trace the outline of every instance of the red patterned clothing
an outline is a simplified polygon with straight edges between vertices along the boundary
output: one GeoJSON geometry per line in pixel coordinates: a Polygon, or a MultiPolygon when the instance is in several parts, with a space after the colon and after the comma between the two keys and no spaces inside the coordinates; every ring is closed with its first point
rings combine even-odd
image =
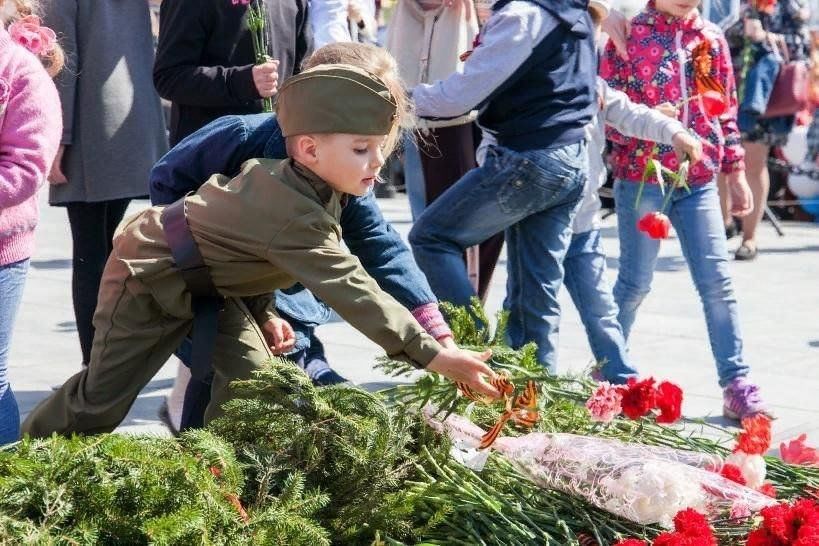
{"type": "MultiPolygon", "coordinates": [[[[736,89],[729,48],[719,27],[703,19],[696,10],[686,19],[672,17],[656,10],[651,0],[645,9],[634,18],[628,43],[629,61],[624,61],[618,56],[611,42],[607,45],[601,65],[600,74],[612,88],[624,91],[632,101],[652,106],[667,102],[679,104],[679,120],[703,141],[703,159],[689,168],[689,184],[704,184],[714,181],[719,172],[727,173],[744,169],[744,155],[736,120],[738,106],[736,89]],[[724,88],[728,106],[727,112],[718,118],[708,118],[698,97],[683,103],[698,94],[696,79],[706,79],[724,88]],[[695,78],[695,63],[699,66],[700,78],[695,78]],[[699,63],[693,62],[699,51],[699,63]]],[[[646,161],[654,146],[653,142],[623,136],[614,129],[609,128],[606,135],[613,143],[612,158],[615,178],[633,181],[641,181],[646,161]]],[[[666,168],[677,170],[678,161],[672,147],[667,145],[658,145],[659,151],[658,157],[666,168]]],[[[653,177],[648,182],[657,183],[653,177]]]]}

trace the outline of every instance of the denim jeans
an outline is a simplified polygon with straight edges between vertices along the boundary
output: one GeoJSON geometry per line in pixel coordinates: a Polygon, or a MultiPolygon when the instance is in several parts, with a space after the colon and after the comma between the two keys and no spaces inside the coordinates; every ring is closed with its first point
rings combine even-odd
{"type": "Polygon", "coordinates": [[[16,315],[22,296],[25,279],[29,264],[29,259],[6,265],[0,265],[0,446],[15,441],[19,438],[20,430],[20,421],[19,410],[17,402],[8,379],[8,358],[12,333],[16,315]]]}
{"type": "MultiPolygon", "coordinates": [[[[716,184],[711,183],[692,187],[690,193],[683,189],[676,189],[666,213],[676,231],[695,286],[703,306],[712,353],[715,359],[720,385],[724,387],[733,379],[748,374],[748,368],[743,359],[736,298],[729,273],[727,245],[716,184]]],[[[618,318],[627,340],[635,318],[638,307],[649,292],[661,242],[637,231],[637,222],[646,213],[659,210],[664,198],[657,184],[645,184],[639,205],[635,210],[635,201],[639,188],[639,183],[617,180],[615,184],[615,197],[621,252],[619,273],[614,289],[614,296],[620,310],[618,318]]],[[[672,301],[673,295],[663,295],[672,301]]]]}
{"type": "Polygon", "coordinates": [[[603,365],[600,369],[604,379],[612,383],[625,383],[629,377],[637,375],[637,371],[629,364],[625,337],[617,318],[618,308],[613,296],[611,286],[606,277],[606,258],[601,245],[601,234],[597,228],[588,231],[574,234],[564,262],[565,275],[564,283],[580,315],[593,354],[597,362],[603,365]]]}
{"type": "Polygon", "coordinates": [[[426,206],[425,183],[422,168],[420,154],[412,132],[404,136],[403,157],[404,183],[409,202],[411,214],[413,220],[417,219],[421,214],[426,206]]]}
{"type": "Polygon", "coordinates": [[[417,261],[438,299],[466,306],[475,293],[469,281],[462,254],[466,248],[482,242],[494,234],[505,230],[508,256],[507,295],[503,305],[510,313],[507,332],[508,340],[513,348],[529,342],[538,344],[538,361],[553,370],[556,363],[557,334],[560,312],[557,295],[563,279],[563,260],[571,238],[571,222],[578,207],[588,176],[588,161],[585,141],[558,148],[517,152],[496,145],[489,148],[484,164],[468,173],[427,208],[412,228],[409,238],[417,261]]]}

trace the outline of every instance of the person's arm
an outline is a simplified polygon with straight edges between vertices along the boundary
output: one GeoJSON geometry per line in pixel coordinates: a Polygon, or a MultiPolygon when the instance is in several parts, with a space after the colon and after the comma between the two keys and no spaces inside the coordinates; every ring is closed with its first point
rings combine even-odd
{"type": "Polygon", "coordinates": [[[319,48],[331,43],[351,41],[347,18],[347,0],[315,0],[310,4],[309,13],[310,25],[312,29],[315,49],[319,48]]]}
{"type": "Polygon", "coordinates": [[[606,124],[619,131],[622,135],[669,145],[673,144],[674,135],[681,132],[685,133],[686,129],[678,120],[671,118],[648,106],[631,101],[626,94],[621,91],[605,87],[603,95],[605,103],[604,108],[606,124]]]}
{"type": "Polygon", "coordinates": [[[274,265],[293,277],[334,309],[343,318],[369,338],[383,348],[390,357],[405,357],[424,368],[441,350],[440,344],[427,334],[406,308],[381,289],[363,268],[357,258],[342,249],[340,245],[340,234],[330,222],[324,211],[301,216],[292,220],[271,238],[267,251],[267,259],[274,265]]]}
{"type": "MultiPolygon", "coordinates": [[[[218,173],[230,176],[237,173],[242,163],[248,159],[262,156],[265,144],[271,132],[256,124],[249,124],[247,120],[256,120],[259,116],[224,116],[212,122],[185,138],[162,157],[153,168],[150,174],[149,191],[152,205],[171,204],[191,191],[195,191],[213,174],[218,173]]],[[[261,125],[271,125],[271,130],[278,129],[275,120],[271,118],[261,125]]]]}
{"type": "Polygon", "coordinates": [[[731,57],[728,45],[723,35],[720,32],[716,39],[711,40],[712,47],[711,54],[713,60],[711,75],[721,83],[725,90],[725,98],[728,102],[728,109],[718,120],[721,126],[723,135],[725,141],[723,158],[721,165],[721,172],[726,175],[745,170],[744,158],[745,153],[741,143],[741,137],[737,122],[738,106],[738,98],[731,57]]]}
{"type": "Polygon", "coordinates": [[[261,98],[253,78],[253,64],[233,67],[215,66],[204,66],[200,65],[203,50],[209,38],[211,24],[208,20],[212,2],[203,0],[163,0],[160,10],[160,32],[153,73],[154,83],[159,95],[168,100],[181,104],[208,107],[243,106],[261,98]]]}
{"type": "Polygon", "coordinates": [[[23,68],[16,74],[11,94],[8,101],[0,132],[0,212],[20,204],[34,196],[43,183],[57,151],[61,132],[61,115],[56,106],[59,100],[56,89],[44,70],[39,65],[23,68]]]}
{"type": "Polygon", "coordinates": [[[77,0],[43,0],[41,4],[41,11],[43,15],[43,25],[54,30],[64,51],[65,57],[65,65],[56,79],[62,111],[62,133],[61,144],[67,146],[73,143],[75,97],[80,64],[78,53],[77,19],[78,15],[77,0]]]}
{"type": "Polygon", "coordinates": [[[431,289],[425,276],[415,262],[409,249],[398,234],[384,218],[371,191],[365,196],[351,198],[343,210],[340,221],[344,241],[353,255],[357,257],[366,271],[378,282],[379,286],[406,307],[430,335],[439,340],[452,335],[438,308],[437,299],[431,289]]]}
{"type": "Polygon", "coordinates": [[[491,17],[481,33],[481,42],[465,62],[462,73],[454,73],[446,79],[429,84],[420,84],[413,88],[412,97],[418,117],[430,118],[453,118],[465,114],[486,102],[499,89],[512,83],[518,70],[529,57],[533,49],[542,38],[557,27],[557,21],[534,3],[513,1],[491,17]]]}

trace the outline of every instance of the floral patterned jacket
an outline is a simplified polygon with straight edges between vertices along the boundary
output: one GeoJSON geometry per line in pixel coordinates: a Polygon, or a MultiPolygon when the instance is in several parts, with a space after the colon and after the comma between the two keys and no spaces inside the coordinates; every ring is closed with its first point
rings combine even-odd
{"type": "MultiPolygon", "coordinates": [[[[680,122],[703,141],[703,159],[690,167],[688,180],[692,185],[713,182],[719,172],[727,173],[744,169],[744,155],[736,120],[738,106],[735,80],[728,46],[719,27],[704,20],[696,10],[686,19],[672,17],[658,12],[650,0],[646,8],[633,19],[628,44],[629,61],[619,58],[611,41],[606,47],[599,72],[612,88],[624,91],[632,101],[652,106],[667,102],[678,104],[680,122]],[[728,106],[727,111],[718,118],[709,118],[698,96],[695,73],[705,76],[723,89],[728,106]]],[[[642,179],[644,168],[655,144],[644,140],[628,138],[609,128],[606,136],[613,142],[612,157],[615,178],[638,182],[642,179]]],[[[658,144],[659,152],[657,156],[665,167],[676,171],[679,165],[672,146],[658,144]]],[[[657,183],[653,177],[646,182],[657,183]]]]}

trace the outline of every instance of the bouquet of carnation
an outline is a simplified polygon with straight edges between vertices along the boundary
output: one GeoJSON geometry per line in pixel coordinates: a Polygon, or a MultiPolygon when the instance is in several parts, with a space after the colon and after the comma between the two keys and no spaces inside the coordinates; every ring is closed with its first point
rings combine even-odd
{"type": "MultiPolygon", "coordinates": [[[[251,36],[254,52],[256,65],[263,64],[271,60],[268,54],[269,50],[269,45],[268,36],[266,30],[266,9],[264,0],[231,0],[232,5],[243,5],[247,6],[247,23],[251,36]]],[[[262,99],[263,101],[263,112],[273,112],[271,97],[266,97],[262,99]]]]}
{"type": "MultiPolygon", "coordinates": [[[[531,433],[516,437],[498,437],[492,447],[513,463],[535,483],[546,489],[554,489],[580,497],[590,503],[611,513],[643,525],[657,524],[671,529],[674,515],[687,508],[692,508],[714,519],[724,518],[738,504],[755,512],[775,503],[774,499],[729,480],[712,470],[724,464],[719,456],[664,447],[627,443],[616,440],[561,433],[531,433]]],[[[478,447],[484,431],[464,417],[453,414],[442,420],[435,418],[435,408],[427,407],[424,412],[427,421],[433,429],[448,435],[454,442],[454,455],[461,460],[474,462],[476,458],[456,451],[467,452],[478,447]]]]}

